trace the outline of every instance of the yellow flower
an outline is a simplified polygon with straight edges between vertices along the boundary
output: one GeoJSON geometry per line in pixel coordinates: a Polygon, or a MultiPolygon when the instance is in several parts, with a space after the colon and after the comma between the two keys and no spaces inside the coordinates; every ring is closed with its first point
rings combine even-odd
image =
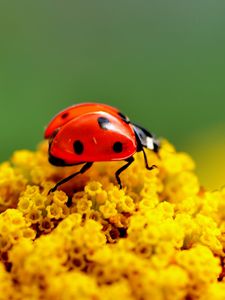
{"type": "Polygon", "coordinates": [[[36,151],[21,150],[14,153],[11,160],[0,165],[0,300],[34,300],[38,299],[51,300],[68,300],[72,299],[85,300],[112,300],[116,299],[131,300],[182,300],[186,299],[197,300],[225,300],[225,188],[213,192],[202,187],[194,171],[194,163],[188,154],[176,152],[175,148],[166,141],[162,141],[158,155],[146,150],[147,157],[150,165],[158,165],[156,169],[149,171],[145,169],[142,153],[137,153],[133,164],[121,174],[123,189],[118,188],[114,175],[116,170],[121,166],[121,162],[108,162],[96,163],[87,174],[81,175],[58,190],[48,196],[48,192],[56,182],[77,170],[77,167],[54,167],[48,163],[48,146],[46,142],[41,143],[36,151]]]}

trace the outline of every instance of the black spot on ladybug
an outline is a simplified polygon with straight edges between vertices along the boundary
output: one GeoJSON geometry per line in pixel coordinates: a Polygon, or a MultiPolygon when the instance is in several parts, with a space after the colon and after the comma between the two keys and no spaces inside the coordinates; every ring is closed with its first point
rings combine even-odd
{"type": "Polygon", "coordinates": [[[98,120],[97,120],[100,127],[101,128],[107,130],[109,130],[110,123],[109,119],[108,119],[104,117],[99,117],[98,120]]]}
{"type": "Polygon", "coordinates": [[[118,114],[121,118],[121,119],[127,123],[130,123],[130,121],[128,117],[121,112],[118,112],[118,114]]]}
{"type": "Polygon", "coordinates": [[[117,153],[121,153],[123,151],[123,147],[122,143],[118,141],[119,142],[115,142],[113,145],[113,151],[117,153]]]}
{"type": "Polygon", "coordinates": [[[84,149],[83,143],[79,140],[76,140],[76,142],[75,140],[73,144],[74,152],[79,155],[83,153],[84,149]]]}
{"type": "Polygon", "coordinates": [[[62,114],[61,117],[63,119],[67,118],[69,114],[70,113],[66,112],[62,114]]]}
{"type": "Polygon", "coordinates": [[[52,143],[54,138],[58,132],[59,131],[59,127],[58,129],[55,129],[49,139],[49,150],[50,148],[50,147],[52,143]]]}

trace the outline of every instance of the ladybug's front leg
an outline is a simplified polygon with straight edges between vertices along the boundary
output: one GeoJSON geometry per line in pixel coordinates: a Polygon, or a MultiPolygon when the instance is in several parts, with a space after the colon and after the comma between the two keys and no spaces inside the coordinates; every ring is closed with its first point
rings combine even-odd
{"type": "Polygon", "coordinates": [[[143,152],[145,164],[147,170],[154,170],[152,169],[157,168],[157,166],[155,165],[149,166],[148,163],[146,154],[143,147],[142,148],[141,152],[142,151],[143,152]]]}
{"type": "Polygon", "coordinates": [[[52,192],[56,191],[59,186],[67,182],[76,176],[80,174],[82,174],[88,170],[93,164],[93,162],[87,162],[80,170],[63,179],[56,184],[53,188],[49,190],[48,194],[50,194],[52,192]]]}
{"type": "Polygon", "coordinates": [[[115,172],[115,176],[117,180],[118,184],[121,190],[122,188],[122,186],[121,181],[119,176],[124,170],[128,168],[131,163],[133,163],[134,159],[133,157],[134,156],[130,157],[124,161],[127,161],[127,164],[126,164],[120,168],[115,172]]]}

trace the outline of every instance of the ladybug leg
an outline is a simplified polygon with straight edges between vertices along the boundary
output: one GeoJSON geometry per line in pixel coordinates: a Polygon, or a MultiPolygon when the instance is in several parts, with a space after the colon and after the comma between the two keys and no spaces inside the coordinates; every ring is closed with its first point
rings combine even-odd
{"type": "Polygon", "coordinates": [[[93,162],[89,162],[85,163],[80,170],[63,179],[56,184],[53,188],[49,190],[48,194],[50,194],[52,192],[56,191],[59,186],[67,182],[76,176],[80,174],[82,174],[88,170],[93,164],[93,162]]]}
{"type": "Polygon", "coordinates": [[[133,163],[134,159],[132,155],[131,157],[130,157],[124,161],[127,161],[127,163],[116,171],[115,174],[115,176],[117,180],[118,184],[121,190],[122,188],[122,186],[121,181],[119,176],[124,170],[128,168],[131,163],[133,163]]]}
{"type": "Polygon", "coordinates": [[[145,151],[144,152],[144,147],[142,147],[141,151],[143,152],[145,164],[147,170],[153,170],[153,169],[158,167],[155,165],[149,166],[148,163],[147,157],[145,151]]]}

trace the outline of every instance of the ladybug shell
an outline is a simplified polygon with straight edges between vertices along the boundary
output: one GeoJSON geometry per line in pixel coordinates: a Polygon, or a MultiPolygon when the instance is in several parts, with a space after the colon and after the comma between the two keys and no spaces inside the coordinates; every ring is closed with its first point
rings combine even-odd
{"type": "Polygon", "coordinates": [[[108,112],[112,114],[116,114],[116,116],[119,112],[119,110],[118,109],[104,104],[96,103],[81,103],[83,104],[79,104],[71,106],[57,114],[50,122],[45,131],[45,138],[50,138],[55,130],[61,127],[68,122],[74,118],[89,112],[99,111],[103,111],[108,112]]]}
{"type": "Polygon", "coordinates": [[[81,162],[108,161],[123,160],[133,155],[137,149],[137,144],[134,131],[131,125],[126,123],[121,117],[102,111],[100,112],[91,112],[81,115],[75,117],[60,128],[50,143],[49,154],[51,156],[62,160],[67,164],[75,164],[81,162]]]}

